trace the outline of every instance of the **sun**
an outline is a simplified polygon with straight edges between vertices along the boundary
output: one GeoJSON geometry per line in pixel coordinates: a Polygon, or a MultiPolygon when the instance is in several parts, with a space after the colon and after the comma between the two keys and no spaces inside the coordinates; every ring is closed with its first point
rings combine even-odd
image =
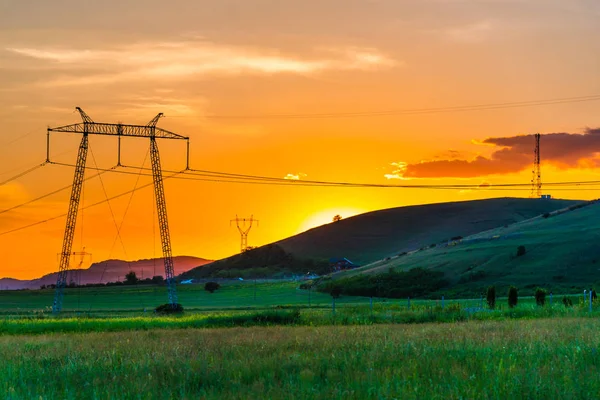
{"type": "Polygon", "coordinates": [[[310,229],[333,222],[334,216],[339,215],[344,219],[350,217],[360,214],[365,212],[365,211],[353,208],[330,208],[332,209],[323,210],[311,215],[306,219],[302,223],[299,228],[299,232],[303,232],[310,229]]]}

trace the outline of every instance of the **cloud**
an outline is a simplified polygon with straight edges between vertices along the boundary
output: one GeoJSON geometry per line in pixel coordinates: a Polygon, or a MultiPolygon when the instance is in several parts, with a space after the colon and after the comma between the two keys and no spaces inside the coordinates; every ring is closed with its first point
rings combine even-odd
{"type": "MultiPolygon", "coordinates": [[[[397,163],[404,166],[397,171],[401,178],[429,178],[452,177],[468,178],[500,174],[516,173],[530,168],[533,162],[535,141],[533,135],[518,135],[520,136],[493,138],[486,139],[481,143],[491,145],[498,149],[492,153],[490,157],[478,156],[471,160],[453,159],[427,161],[411,164],[397,163]]],[[[575,168],[596,168],[600,166],[600,128],[593,129],[587,128],[583,134],[567,133],[553,133],[541,135],[540,142],[541,163],[550,164],[562,169],[575,168]]]]}
{"type": "Polygon", "coordinates": [[[10,47],[5,50],[22,56],[51,64],[58,71],[64,73],[69,70],[77,70],[78,76],[64,75],[49,82],[51,86],[106,84],[131,80],[139,80],[156,78],[167,79],[178,79],[208,75],[265,74],[298,74],[305,75],[339,70],[368,70],[391,67],[399,63],[374,48],[357,48],[323,49],[318,52],[320,57],[312,57],[284,54],[274,49],[253,48],[224,45],[198,40],[175,42],[146,43],[103,49],[34,48],[30,47],[10,47]]]}
{"type": "Polygon", "coordinates": [[[407,164],[408,163],[402,162],[393,162],[389,164],[395,167],[395,168],[392,172],[384,175],[385,179],[399,179],[404,180],[409,179],[403,176],[406,170],[407,164]]]}
{"type": "Polygon", "coordinates": [[[434,34],[448,41],[469,44],[480,43],[488,39],[491,33],[499,27],[496,24],[489,20],[478,21],[469,23],[462,25],[452,26],[452,27],[427,30],[426,32],[434,34]]]}
{"type": "Polygon", "coordinates": [[[284,178],[284,179],[291,180],[300,180],[303,178],[307,177],[307,174],[301,173],[296,174],[288,173],[284,178]]]}

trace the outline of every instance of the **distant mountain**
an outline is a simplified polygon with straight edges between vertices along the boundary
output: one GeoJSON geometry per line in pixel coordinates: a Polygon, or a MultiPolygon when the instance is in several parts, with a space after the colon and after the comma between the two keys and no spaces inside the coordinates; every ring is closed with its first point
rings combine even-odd
{"type": "MultiPolygon", "coordinates": [[[[131,271],[134,271],[139,278],[150,278],[156,275],[164,276],[164,265],[162,257],[157,259],[146,259],[134,261],[112,260],[108,260],[92,264],[89,269],[75,270],[69,270],[67,278],[67,282],[75,282],[80,284],[113,282],[119,280],[124,280],[124,276],[131,271]]],[[[55,284],[57,279],[57,272],[45,275],[40,278],[31,280],[20,280],[9,278],[4,278],[0,279],[0,287],[2,290],[37,289],[43,285],[55,284]]],[[[174,260],[175,275],[179,275],[192,269],[213,262],[210,260],[189,256],[176,256],[174,260]]]]}

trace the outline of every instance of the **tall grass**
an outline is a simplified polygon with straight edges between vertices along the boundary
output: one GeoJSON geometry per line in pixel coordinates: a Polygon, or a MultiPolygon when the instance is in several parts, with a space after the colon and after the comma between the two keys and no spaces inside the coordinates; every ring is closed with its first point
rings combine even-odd
{"type": "Polygon", "coordinates": [[[599,370],[600,356],[598,352],[600,321],[593,319],[564,318],[534,320],[478,321],[456,324],[302,327],[263,327],[220,329],[155,330],[144,332],[69,334],[51,334],[31,336],[0,336],[0,398],[15,399],[148,399],[237,399],[260,398],[285,399],[377,399],[390,398],[417,399],[596,398],[600,390],[599,370]]]}
{"type": "Polygon", "coordinates": [[[516,319],[562,318],[598,316],[600,312],[596,309],[590,314],[586,305],[582,303],[574,307],[565,307],[561,304],[539,308],[532,303],[521,304],[515,308],[499,306],[494,310],[475,307],[466,307],[458,302],[450,303],[443,307],[433,302],[412,304],[410,308],[398,303],[375,303],[372,308],[367,305],[348,305],[337,307],[335,316],[330,308],[298,308],[292,305],[260,310],[231,310],[195,313],[189,313],[178,316],[161,316],[150,314],[125,314],[121,313],[81,314],[74,316],[63,315],[56,317],[44,312],[8,316],[0,319],[0,334],[10,334],[14,335],[27,334],[103,332],[136,331],[160,329],[207,328],[250,326],[294,325],[303,326],[396,324],[426,323],[430,322],[447,323],[467,321],[498,321],[516,319]]]}

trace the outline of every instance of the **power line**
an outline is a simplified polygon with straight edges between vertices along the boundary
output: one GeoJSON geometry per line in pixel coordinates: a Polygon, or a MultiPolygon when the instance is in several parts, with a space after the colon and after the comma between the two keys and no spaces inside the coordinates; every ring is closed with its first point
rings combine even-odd
{"type": "MultiPolygon", "coordinates": [[[[17,228],[4,232],[0,232],[0,236],[2,236],[36,226],[67,216],[67,212],[62,214],[39,221],[17,228]]],[[[127,191],[103,200],[84,207],[85,210],[100,205],[104,203],[127,195],[131,193],[145,188],[154,184],[150,183],[138,187],[132,190],[127,191]]],[[[164,180],[174,178],[178,174],[182,173],[184,171],[181,171],[176,174],[165,177],[164,180]]]]}
{"type": "MultiPolygon", "coordinates": [[[[0,211],[0,215],[14,210],[33,203],[41,200],[71,188],[73,184],[71,184],[38,197],[25,202],[0,211]]],[[[83,182],[96,178],[107,171],[102,171],[97,174],[93,176],[86,178],[83,182]]]]}
{"type": "MultiPolygon", "coordinates": [[[[600,94],[593,95],[537,100],[510,102],[479,104],[475,105],[453,106],[429,108],[403,109],[376,111],[361,111],[330,113],[307,113],[285,114],[270,114],[210,115],[204,116],[204,118],[215,119],[274,119],[333,118],[377,117],[379,116],[408,115],[460,112],[528,107],[572,103],[596,101],[600,101],[600,94]]],[[[192,118],[184,116],[175,116],[175,118],[192,118]]]]}
{"type": "Polygon", "coordinates": [[[38,128],[35,128],[30,131],[15,138],[6,142],[0,144],[0,147],[5,148],[8,146],[13,144],[29,136],[38,130],[38,128]]]}
{"type": "MultiPolygon", "coordinates": [[[[438,184],[401,185],[366,183],[338,182],[332,181],[298,180],[290,180],[282,178],[235,174],[212,171],[207,171],[199,173],[192,172],[201,170],[193,170],[183,171],[183,176],[174,177],[173,179],[184,180],[192,180],[212,182],[256,184],[271,185],[296,186],[321,186],[332,187],[371,188],[434,189],[475,189],[488,190],[504,188],[523,188],[528,191],[531,183],[511,183],[489,184],[438,184]]],[[[545,183],[545,186],[561,186],[600,185],[600,180],[591,180],[589,181],[562,181],[545,183]]],[[[139,175],[137,173],[112,169],[88,168],[89,169],[131,175],[139,175]]],[[[75,167],[71,164],[51,162],[52,164],[70,167],[75,167]]],[[[182,171],[176,171],[164,170],[168,173],[182,173],[182,171]]],[[[139,167],[123,166],[125,168],[137,168],[139,167]]],[[[149,174],[142,174],[142,176],[152,176],[149,174]]]]}
{"type": "Polygon", "coordinates": [[[2,186],[8,183],[18,179],[42,167],[46,165],[46,163],[42,163],[35,166],[26,170],[1,182],[0,181],[0,186],[2,186]]]}

